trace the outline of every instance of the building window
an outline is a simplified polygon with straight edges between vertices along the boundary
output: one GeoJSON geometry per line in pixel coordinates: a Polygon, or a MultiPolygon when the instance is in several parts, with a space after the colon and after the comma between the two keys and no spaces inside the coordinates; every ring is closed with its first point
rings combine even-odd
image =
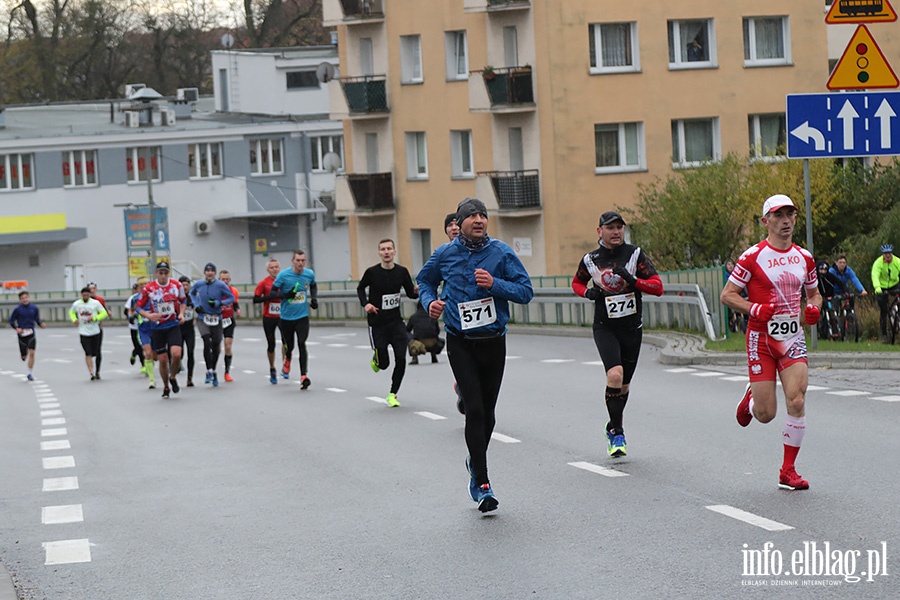
{"type": "Polygon", "coordinates": [[[189,174],[191,179],[198,179],[217,178],[222,176],[222,158],[223,152],[221,143],[198,143],[200,144],[189,144],[188,155],[189,174]]]}
{"type": "Polygon", "coordinates": [[[684,167],[699,166],[703,163],[720,159],[721,151],[721,145],[719,140],[718,123],[717,117],[707,119],[672,120],[672,151],[674,167],[684,167]]]}
{"type": "Polygon", "coordinates": [[[595,150],[596,172],[603,173],[639,170],[645,168],[645,156],[643,140],[643,123],[612,123],[595,125],[595,150]]]}
{"type": "Polygon", "coordinates": [[[791,60],[790,53],[789,22],[787,17],[752,17],[743,19],[744,59],[745,66],[764,66],[789,64],[791,60]]]}
{"type": "Polygon", "coordinates": [[[470,178],[474,177],[472,149],[472,130],[450,131],[451,157],[451,175],[455,178],[470,178]]]}
{"type": "Polygon", "coordinates": [[[0,155],[0,191],[10,191],[32,189],[34,188],[34,183],[32,170],[33,160],[33,154],[9,154],[5,155],[0,155]]]}
{"type": "Polygon", "coordinates": [[[630,23],[615,23],[593,24],[589,25],[590,59],[591,73],[631,72],[640,70],[637,24],[631,21],[630,23]]]}
{"type": "Polygon", "coordinates": [[[407,176],[407,180],[428,179],[426,137],[424,132],[406,132],[407,176]]]}
{"type": "Polygon", "coordinates": [[[466,31],[450,31],[445,33],[447,80],[463,80],[468,79],[467,40],[466,31]]]}
{"type": "Polygon", "coordinates": [[[263,139],[250,141],[250,163],[252,175],[266,175],[283,174],[283,169],[282,156],[283,152],[282,139],[263,139]]]}
{"type": "Polygon", "coordinates": [[[417,35],[400,36],[401,64],[401,83],[421,83],[423,80],[421,46],[421,37],[417,35]]]}
{"type": "Polygon", "coordinates": [[[159,167],[159,157],[161,154],[161,147],[138,147],[126,148],[126,164],[128,183],[135,183],[146,182],[149,174],[152,173],[152,180],[155,182],[161,181],[161,177],[159,167]],[[150,169],[147,168],[147,159],[149,155],[150,169]]]}
{"type": "Polygon", "coordinates": [[[62,169],[64,180],[64,188],[95,186],[98,184],[96,173],[96,150],[75,150],[62,152],[62,169]]]}
{"type": "Polygon", "coordinates": [[[315,71],[294,71],[286,73],[286,84],[287,90],[317,89],[321,86],[315,71]]]}
{"type": "Polygon", "coordinates": [[[668,22],[669,68],[707,68],[715,66],[716,61],[714,28],[712,20],[677,20],[668,22]]]}
{"type": "Polygon", "coordinates": [[[336,136],[330,136],[310,137],[310,144],[311,168],[312,172],[327,172],[328,170],[324,164],[324,156],[330,152],[339,155],[341,162],[338,170],[344,171],[344,163],[342,147],[343,136],[338,135],[336,136]]]}
{"type": "Polygon", "coordinates": [[[786,120],[784,112],[775,114],[768,114],[748,115],[748,125],[751,159],[758,160],[771,160],[777,157],[784,157],[786,153],[786,120]]]}

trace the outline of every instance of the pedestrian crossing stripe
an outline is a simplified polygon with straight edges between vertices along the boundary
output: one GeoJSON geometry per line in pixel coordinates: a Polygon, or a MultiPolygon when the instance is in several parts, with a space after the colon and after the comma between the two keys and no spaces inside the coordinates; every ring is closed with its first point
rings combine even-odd
{"type": "Polygon", "coordinates": [[[884,55],[865,25],[859,25],[849,43],[830,76],[826,85],[829,90],[854,90],[896,88],[900,86],[900,82],[884,55]]]}
{"type": "Polygon", "coordinates": [[[833,2],[825,18],[826,24],[892,22],[897,20],[897,14],[888,0],[838,0],[833,2]]]}

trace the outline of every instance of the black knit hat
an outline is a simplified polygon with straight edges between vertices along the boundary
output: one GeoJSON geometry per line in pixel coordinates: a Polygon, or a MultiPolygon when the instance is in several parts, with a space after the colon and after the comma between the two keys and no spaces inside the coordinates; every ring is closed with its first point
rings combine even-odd
{"type": "Polygon", "coordinates": [[[457,224],[461,225],[464,220],[469,217],[476,214],[481,214],[487,217],[488,215],[486,207],[483,202],[476,198],[466,198],[459,203],[456,215],[457,224]]]}

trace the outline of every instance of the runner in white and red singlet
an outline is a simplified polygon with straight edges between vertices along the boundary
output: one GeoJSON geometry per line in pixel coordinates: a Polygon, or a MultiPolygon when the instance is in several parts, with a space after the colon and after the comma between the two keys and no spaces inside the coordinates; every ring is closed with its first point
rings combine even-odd
{"type": "Polygon", "coordinates": [[[721,294],[722,303],[737,311],[750,315],[746,340],[750,381],[737,410],[737,422],[745,428],[754,418],[763,423],[773,420],[777,409],[776,386],[776,371],[780,377],[784,391],[788,415],[783,429],[784,459],[779,478],[779,487],[792,490],[807,489],[810,485],[795,471],[795,461],[806,429],[805,398],[808,382],[807,350],[801,318],[809,325],[815,325],[819,319],[822,299],[818,290],[815,260],[808,251],[791,243],[796,221],[797,211],[792,199],[779,193],[764,202],[762,222],[768,232],[768,238],[746,250],[738,261],[721,294]],[[801,315],[801,293],[805,288],[808,304],[801,315]],[[749,299],[742,298],[740,294],[745,288],[749,299]]]}
{"type": "Polygon", "coordinates": [[[164,382],[163,398],[169,398],[170,388],[172,392],[178,393],[180,388],[176,379],[182,356],[182,339],[180,326],[184,321],[184,314],[186,298],[182,285],[177,281],[169,277],[170,269],[168,261],[161,261],[156,266],[156,279],[150,282],[144,287],[141,297],[135,305],[138,312],[145,318],[151,321],[151,335],[152,349],[158,356],[160,373],[164,382]]]}
{"type": "MultiPolygon", "coordinates": [[[[276,331],[279,327],[281,303],[279,299],[271,295],[271,290],[275,280],[280,271],[280,266],[277,259],[271,258],[267,264],[267,276],[259,282],[254,292],[253,304],[263,303],[263,324],[267,345],[267,356],[270,368],[270,384],[277,384],[277,375],[275,364],[276,331]]],[[[284,347],[282,343],[282,362],[284,362],[284,347]]]]}

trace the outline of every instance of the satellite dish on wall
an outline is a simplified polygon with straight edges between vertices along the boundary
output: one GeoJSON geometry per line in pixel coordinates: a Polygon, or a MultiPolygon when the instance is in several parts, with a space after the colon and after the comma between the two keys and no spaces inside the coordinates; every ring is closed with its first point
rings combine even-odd
{"type": "Polygon", "coordinates": [[[323,157],[322,162],[323,166],[328,173],[333,173],[341,169],[342,165],[342,161],[341,157],[337,154],[333,152],[327,152],[323,157]]]}
{"type": "Polygon", "coordinates": [[[323,62],[317,67],[316,72],[317,79],[322,83],[327,83],[335,78],[335,69],[334,65],[328,62],[323,62]]]}
{"type": "Polygon", "coordinates": [[[225,33],[220,39],[221,44],[223,48],[229,49],[233,47],[235,42],[235,39],[233,35],[229,33],[225,33]]]}

